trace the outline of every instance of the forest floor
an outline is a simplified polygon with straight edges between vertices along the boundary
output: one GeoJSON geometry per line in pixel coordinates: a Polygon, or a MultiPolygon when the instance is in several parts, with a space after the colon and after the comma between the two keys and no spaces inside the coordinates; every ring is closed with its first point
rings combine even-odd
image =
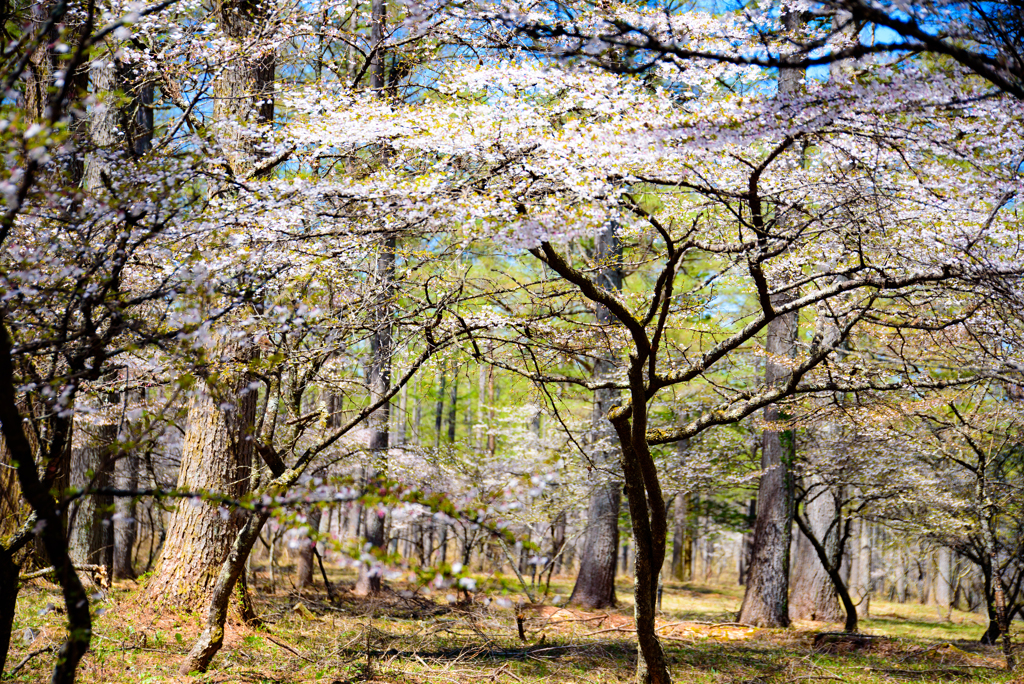
{"type": "MultiPolygon", "coordinates": [[[[580,682],[602,684],[632,681],[636,661],[630,579],[621,577],[618,589],[620,604],[615,610],[588,612],[561,607],[572,588],[571,578],[555,579],[543,600],[543,586],[530,589],[539,602],[530,606],[515,578],[479,577],[480,591],[472,601],[458,603],[452,594],[392,584],[379,600],[359,599],[349,592],[352,576],[330,567],[335,602],[328,602],[321,582],[300,594],[287,581],[295,575],[279,572],[275,591],[261,580],[254,594],[265,628],[228,624],[226,643],[207,674],[181,677],[176,670],[199,630],[201,615],[185,613],[155,615],[134,602],[136,582],[119,583],[93,600],[96,616],[92,647],[82,663],[78,681],[88,684],[227,683],[295,683],[354,684],[362,681],[400,684],[580,682]],[[520,638],[517,616],[521,619],[525,641],[520,638]]],[[[979,615],[954,611],[949,622],[932,606],[872,601],[872,618],[861,623],[868,643],[814,646],[814,635],[839,629],[841,625],[801,622],[786,630],[753,629],[732,623],[743,595],[741,586],[667,583],[658,624],[675,682],[769,684],[829,682],[1024,682],[1005,673],[998,649],[978,644],[985,622],[979,615]]],[[[7,671],[22,665],[8,682],[45,682],[62,635],[63,615],[52,607],[61,603],[56,587],[35,579],[22,588],[7,671]]]]}

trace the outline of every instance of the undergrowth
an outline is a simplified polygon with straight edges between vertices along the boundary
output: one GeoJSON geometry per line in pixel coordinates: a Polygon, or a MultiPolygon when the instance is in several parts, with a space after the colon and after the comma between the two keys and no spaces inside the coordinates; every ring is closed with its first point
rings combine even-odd
{"type": "MultiPolygon", "coordinates": [[[[543,601],[531,606],[523,596],[504,590],[497,596],[457,596],[394,584],[378,599],[356,598],[347,589],[353,578],[333,569],[334,601],[329,603],[322,584],[301,592],[259,587],[254,596],[265,626],[259,629],[234,622],[228,626],[226,643],[209,672],[182,678],[176,669],[198,631],[202,616],[183,612],[154,614],[133,600],[139,586],[131,581],[94,594],[95,620],[92,648],[80,667],[78,681],[88,684],[160,684],[172,682],[320,683],[349,684],[366,681],[417,684],[440,682],[574,682],[596,684],[632,681],[636,660],[628,579],[619,586],[620,605],[609,611],[586,612],[562,607],[571,588],[571,579],[555,580],[543,601]],[[522,620],[526,641],[520,639],[516,616],[522,620]]],[[[985,625],[982,616],[953,610],[950,621],[930,606],[873,601],[871,618],[861,624],[868,643],[814,645],[815,634],[840,628],[825,623],[798,623],[786,630],[757,630],[733,623],[742,595],[742,587],[667,583],[658,625],[675,682],[777,684],[804,682],[1020,682],[1004,671],[998,650],[977,643],[985,625]]],[[[42,581],[33,581],[21,590],[12,646],[5,681],[45,682],[62,637],[63,623],[58,590],[42,581]]],[[[501,587],[501,578],[480,578],[480,586],[501,587]]]]}

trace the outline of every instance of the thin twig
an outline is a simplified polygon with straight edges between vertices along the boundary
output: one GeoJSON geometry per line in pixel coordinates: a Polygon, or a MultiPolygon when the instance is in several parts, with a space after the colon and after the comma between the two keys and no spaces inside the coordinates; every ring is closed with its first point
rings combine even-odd
{"type": "Polygon", "coordinates": [[[41,648],[28,654],[9,672],[4,674],[5,679],[11,678],[35,656],[51,650],[50,648],[41,648]]]}
{"type": "Polygon", "coordinates": [[[268,634],[262,635],[269,641],[288,651],[292,653],[298,657],[310,663],[314,663],[314,661],[305,656],[301,654],[293,648],[286,644],[276,640],[268,634]]]}

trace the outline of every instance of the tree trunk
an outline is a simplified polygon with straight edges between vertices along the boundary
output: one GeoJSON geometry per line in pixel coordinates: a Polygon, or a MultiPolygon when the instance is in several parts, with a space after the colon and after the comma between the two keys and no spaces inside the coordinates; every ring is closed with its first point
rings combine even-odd
{"type": "Polygon", "coordinates": [[[437,392],[435,404],[434,421],[435,432],[434,443],[435,452],[440,449],[443,422],[445,393],[447,384],[444,366],[439,363],[438,367],[437,392]]]}
{"type": "MultiPolygon", "coordinates": [[[[137,512],[137,500],[133,497],[118,497],[114,503],[116,515],[114,522],[114,536],[113,577],[117,579],[134,579],[136,575],[134,568],[134,549],[137,537],[138,523],[136,518],[137,512]]],[[[133,490],[138,488],[139,465],[140,460],[137,454],[129,453],[119,459],[115,466],[115,480],[118,488],[133,490]]]]}
{"type": "Polygon", "coordinates": [[[671,574],[676,580],[684,582],[692,581],[692,535],[690,521],[690,512],[691,494],[681,491],[676,493],[674,515],[673,548],[671,566],[671,574]]]}
{"type": "MultiPolygon", "coordinates": [[[[762,474],[759,484],[752,550],[745,593],[738,619],[742,623],[765,627],[788,627],[789,559],[792,532],[793,485],[791,468],[795,455],[795,436],[792,430],[780,429],[787,418],[776,404],[764,409],[764,418],[767,426],[762,435],[762,474]]],[[[791,375],[789,366],[775,360],[795,358],[799,322],[798,312],[769,319],[766,334],[766,385],[784,384],[791,375]]],[[[799,93],[802,74],[794,69],[781,69],[778,78],[778,95],[788,99],[799,93]]],[[[774,310],[798,298],[798,293],[790,291],[769,296],[769,304],[774,310]]],[[[783,21],[787,29],[795,30],[800,20],[794,11],[784,13],[783,21]]],[[[774,229],[781,232],[785,227],[784,217],[779,216],[774,229]]],[[[764,228],[759,228],[759,240],[764,240],[764,228]]]]}
{"type": "Polygon", "coordinates": [[[599,484],[591,494],[587,514],[587,530],[576,581],[569,602],[590,609],[600,609],[616,605],[616,600],[614,583],[616,572],[619,529],[618,519],[621,502],[621,485],[616,482],[599,484]]]}
{"type": "MultiPolygon", "coordinates": [[[[395,270],[396,238],[393,233],[385,238],[376,259],[373,284],[377,291],[370,294],[373,300],[370,310],[371,326],[371,360],[368,371],[368,382],[371,403],[375,403],[389,391],[394,350],[393,329],[393,302],[395,291],[395,270]]],[[[389,441],[390,405],[386,402],[369,416],[369,445],[371,469],[367,479],[371,486],[378,479],[386,476],[389,441]]],[[[385,0],[371,0],[371,43],[376,48],[370,70],[371,86],[383,98],[385,85],[383,44],[385,36],[386,8],[385,0]]],[[[384,514],[374,506],[366,506],[366,541],[377,552],[385,548],[384,514]]],[[[360,567],[355,589],[357,594],[375,594],[381,591],[381,569],[377,563],[370,565],[363,563],[360,567]]]]}
{"type": "Polygon", "coordinates": [[[935,588],[934,593],[935,601],[945,621],[950,621],[953,602],[954,580],[954,573],[952,552],[946,547],[940,547],[936,550],[935,557],[936,570],[935,575],[935,588]]]}
{"type": "Polygon", "coordinates": [[[447,423],[447,440],[449,444],[454,444],[456,439],[457,419],[458,383],[458,373],[453,373],[449,391],[449,409],[447,423]]]}
{"type": "Polygon", "coordinates": [[[265,141],[266,133],[260,129],[273,121],[275,104],[273,84],[276,60],[273,49],[259,44],[258,36],[271,25],[267,21],[266,6],[250,0],[217,0],[217,23],[231,40],[237,52],[229,57],[214,85],[214,99],[213,117],[220,127],[216,133],[216,138],[226,157],[232,173],[238,180],[266,174],[257,167],[262,154],[258,146],[265,141]]]}
{"type": "Polygon", "coordinates": [[[551,561],[551,566],[549,570],[549,582],[552,575],[560,575],[565,556],[564,554],[566,543],[566,514],[564,510],[558,513],[551,527],[552,542],[551,561]]]}
{"type": "Polygon", "coordinates": [[[316,506],[307,508],[306,515],[306,523],[310,533],[303,541],[298,557],[297,570],[297,586],[300,590],[305,587],[313,584],[315,556],[314,549],[316,542],[316,537],[320,529],[321,515],[321,510],[316,506]]]}
{"type": "Polygon", "coordinates": [[[3,673],[11,641],[13,624],[16,613],[16,606],[19,587],[19,576],[20,568],[14,559],[14,555],[6,548],[0,547],[0,674],[3,673]]]}
{"type": "Polygon", "coordinates": [[[902,604],[907,602],[907,577],[908,569],[906,561],[906,551],[903,547],[899,547],[896,551],[897,557],[896,570],[896,574],[895,601],[902,604]]]}
{"type": "MultiPolygon", "coordinates": [[[[592,458],[599,480],[591,492],[588,506],[586,535],[576,582],[570,597],[570,602],[593,610],[616,605],[615,579],[619,538],[618,518],[621,505],[622,483],[601,474],[602,470],[614,468],[614,432],[606,417],[609,410],[618,402],[620,393],[616,390],[602,389],[596,391],[592,420],[592,458]]],[[[595,259],[600,263],[610,264],[601,271],[600,284],[608,290],[617,291],[622,289],[622,274],[619,268],[623,251],[612,225],[597,237],[595,259]]],[[[594,365],[593,378],[597,381],[608,380],[613,376],[615,369],[614,359],[599,355],[594,365]]],[[[606,308],[599,305],[597,309],[598,324],[610,326],[615,318],[606,308]]]]}
{"type": "Polygon", "coordinates": [[[843,533],[837,546],[839,556],[829,556],[821,541],[798,513],[794,518],[799,527],[801,532],[812,546],[821,565],[831,580],[836,593],[841,601],[845,614],[844,630],[848,632],[856,632],[858,627],[858,617],[856,607],[851,597],[849,589],[842,576],[841,561],[845,540],[848,535],[849,522],[846,529],[843,533]]]}
{"type": "MultiPolygon", "coordinates": [[[[96,564],[105,566],[109,577],[112,569],[108,563],[108,546],[112,552],[112,519],[113,498],[108,495],[85,495],[77,500],[78,505],[73,509],[69,539],[69,555],[76,565],[96,564]]],[[[117,425],[101,424],[96,430],[96,434],[85,438],[92,443],[73,450],[71,464],[71,488],[81,490],[112,487],[114,464],[110,450],[117,437],[117,425]]]]}
{"type": "MultiPolygon", "coordinates": [[[[217,386],[205,385],[205,390],[190,401],[177,488],[193,492],[208,492],[236,500],[248,493],[252,461],[257,393],[249,388],[252,378],[246,367],[256,357],[257,349],[248,339],[219,339],[210,354],[221,372],[217,386]]],[[[198,608],[206,603],[216,581],[219,570],[244,519],[238,511],[213,502],[188,502],[182,501],[172,516],[155,575],[146,586],[146,595],[150,604],[158,608],[198,608]]]]}
{"type": "MultiPolygon", "coordinates": [[[[790,619],[810,620],[833,622],[842,620],[844,616],[832,578],[819,557],[807,535],[800,533],[797,539],[796,575],[792,584],[790,600],[790,619]]],[[[833,564],[838,557],[840,532],[838,501],[822,482],[816,486],[811,486],[805,506],[810,531],[821,544],[833,564]]]]}
{"type": "Polygon", "coordinates": [[[234,539],[228,554],[218,573],[216,582],[211,589],[206,626],[188,655],[179,668],[179,672],[186,675],[192,672],[204,672],[223,643],[224,629],[230,597],[240,575],[244,572],[245,561],[269,516],[269,509],[250,515],[234,539]]]}
{"type": "MultiPolygon", "coordinates": [[[[768,427],[763,434],[761,466],[763,470],[759,483],[753,542],[745,594],[738,618],[739,622],[760,627],[784,627],[789,625],[788,595],[789,591],[789,559],[792,529],[793,488],[791,467],[795,454],[794,434],[792,430],[779,430],[779,423],[786,419],[776,404],[765,408],[764,415],[768,427]]],[[[798,330],[798,315],[794,312],[774,318],[768,325],[766,349],[768,356],[766,366],[766,381],[770,385],[785,381],[789,375],[788,366],[775,362],[774,358],[793,358],[796,350],[795,343],[798,330]]],[[[772,307],[779,307],[792,300],[792,295],[772,297],[772,307]]]]}
{"type": "Polygon", "coordinates": [[[851,559],[856,565],[856,587],[854,592],[857,600],[857,613],[859,618],[865,619],[869,616],[872,581],[871,575],[872,561],[871,526],[866,520],[860,520],[858,535],[854,541],[857,551],[856,559],[851,559]]]}

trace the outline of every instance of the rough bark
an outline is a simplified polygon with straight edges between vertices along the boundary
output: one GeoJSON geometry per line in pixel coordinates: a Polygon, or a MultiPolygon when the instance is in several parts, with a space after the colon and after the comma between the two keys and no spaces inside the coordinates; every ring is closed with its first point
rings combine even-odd
{"type": "Polygon", "coordinates": [[[305,539],[298,555],[297,572],[297,587],[300,589],[313,584],[315,556],[314,551],[316,534],[320,531],[321,513],[319,507],[309,507],[306,512],[307,525],[311,534],[305,539]]]}
{"type": "Polygon", "coordinates": [[[206,625],[199,638],[179,668],[179,673],[204,672],[223,643],[225,625],[230,598],[234,588],[245,567],[245,560],[259,536],[263,526],[269,518],[269,509],[249,516],[244,526],[240,529],[218,574],[216,582],[211,590],[206,625]]]}
{"type": "MultiPolygon", "coordinates": [[[[113,579],[132,579],[136,577],[134,566],[134,550],[138,531],[137,510],[137,500],[133,497],[118,497],[114,503],[115,513],[114,526],[113,579]]],[[[116,486],[121,489],[134,490],[138,487],[140,459],[137,454],[129,453],[118,460],[115,466],[115,476],[116,486]]]]}
{"type": "Polygon", "coordinates": [[[845,612],[844,632],[856,632],[858,627],[858,615],[847,584],[843,578],[841,569],[842,565],[843,550],[849,533],[849,521],[838,543],[838,556],[829,555],[819,539],[800,515],[795,515],[794,519],[804,536],[812,546],[819,560],[832,582],[836,592],[845,612]]]}
{"type": "Polygon", "coordinates": [[[621,485],[615,482],[598,485],[590,496],[587,514],[587,530],[576,581],[569,602],[590,609],[597,609],[614,606],[616,602],[614,582],[616,567],[619,531],[618,518],[621,505],[621,485]]]}
{"type": "MultiPolygon", "coordinates": [[[[382,246],[376,261],[375,284],[378,289],[377,298],[372,310],[374,330],[371,336],[371,360],[368,376],[371,404],[378,401],[390,390],[392,356],[394,351],[392,302],[395,285],[395,261],[396,239],[390,235],[382,246]]],[[[390,404],[386,402],[370,415],[369,446],[371,463],[366,482],[372,488],[377,480],[386,476],[389,436],[390,404]]],[[[375,506],[366,506],[365,539],[372,548],[379,551],[385,547],[385,514],[375,506]]],[[[375,594],[381,591],[381,573],[378,564],[369,565],[364,563],[360,567],[355,589],[357,594],[375,594]]]]}
{"type": "MultiPolygon", "coordinates": [[[[686,491],[679,491],[675,496],[675,502],[673,520],[673,529],[672,552],[670,571],[671,576],[680,581],[692,581],[692,533],[689,519],[692,494],[686,491]]],[[[684,464],[689,446],[687,439],[677,443],[677,452],[681,464],[684,464]]]]}
{"type": "MultiPolygon", "coordinates": [[[[791,468],[794,457],[794,436],[792,430],[779,429],[786,418],[776,404],[765,408],[764,415],[767,426],[763,433],[761,466],[763,470],[759,483],[753,542],[745,594],[738,618],[740,622],[760,627],[788,627],[789,560],[792,524],[793,488],[791,468]]],[[[789,375],[789,365],[774,359],[793,358],[799,319],[795,313],[774,318],[768,325],[766,379],[769,385],[784,381],[789,375]]],[[[792,300],[792,296],[774,296],[771,305],[777,307],[792,300]]]]}
{"type": "MultiPolygon", "coordinates": [[[[591,492],[588,507],[585,540],[576,581],[569,602],[590,609],[598,609],[616,605],[616,598],[614,585],[619,539],[618,517],[621,506],[622,482],[604,476],[603,471],[614,466],[614,432],[605,415],[619,400],[619,391],[602,389],[596,391],[592,421],[592,441],[595,446],[591,456],[600,479],[591,492]]],[[[622,289],[622,274],[618,265],[621,260],[621,246],[614,232],[614,226],[610,226],[597,237],[595,260],[608,265],[600,271],[599,284],[609,290],[617,291],[622,289]]],[[[613,375],[615,367],[613,359],[600,355],[594,365],[593,375],[596,381],[606,380],[613,375]]],[[[604,307],[597,305],[597,319],[600,324],[610,326],[615,317],[604,307]]]]}
{"type": "MultiPolygon", "coordinates": [[[[76,565],[96,564],[105,566],[110,577],[113,552],[113,530],[112,526],[113,498],[108,495],[87,495],[79,498],[75,507],[69,533],[69,554],[76,565]]],[[[70,486],[75,490],[83,490],[109,487],[113,485],[114,464],[110,447],[116,442],[117,425],[103,424],[97,427],[95,434],[86,437],[91,443],[72,450],[70,486]]]]}
{"type": "MultiPolygon", "coordinates": [[[[194,492],[205,492],[233,499],[241,498],[249,490],[257,394],[249,388],[252,378],[246,368],[258,352],[249,339],[219,339],[211,354],[221,373],[216,386],[209,386],[190,401],[177,488],[194,492]]],[[[154,606],[195,609],[206,603],[216,581],[219,568],[227,556],[233,541],[243,522],[238,513],[217,503],[204,501],[180,503],[173,514],[155,574],[146,587],[147,600],[154,606]]]]}
{"type": "Polygon", "coordinates": [[[232,39],[237,50],[214,83],[214,119],[217,123],[216,139],[223,151],[232,174],[237,178],[246,178],[259,174],[258,162],[263,153],[259,147],[264,137],[258,129],[273,121],[275,104],[273,82],[276,58],[272,48],[261,45],[259,40],[261,32],[272,28],[266,17],[266,5],[256,0],[220,0],[217,4],[217,21],[222,30],[232,39]]]}
{"type": "MultiPolygon", "coordinates": [[[[844,616],[834,582],[824,563],[820,559],[808,535],[801,532],[797,540],[797,553],[789,605],[791,619],[811,620],[832,622],[842,620],[844,616]]],[[[821,482],[810,486],[805,509],[809,530],[821,544],[827,557],[832,559],[833,565],[838,557],[840,532],[838,503],[833,493],[827,490],[821,482]]]]}
{"type": "Polygon", "coordinates": [[[88,122],[90,150],[85,160],[84,183],[86,188],[94,192],[104,191],[108,186],[118,190],[118,185],[112,185],[123,172],[125,162],[141,155],[149,148],[153,133],[152,87],[142,82],[138,73],[118,61],[115,48],[111,47],[100,55],[90,68],[90,78],[96,103],[90,112],[88,122]]]}

